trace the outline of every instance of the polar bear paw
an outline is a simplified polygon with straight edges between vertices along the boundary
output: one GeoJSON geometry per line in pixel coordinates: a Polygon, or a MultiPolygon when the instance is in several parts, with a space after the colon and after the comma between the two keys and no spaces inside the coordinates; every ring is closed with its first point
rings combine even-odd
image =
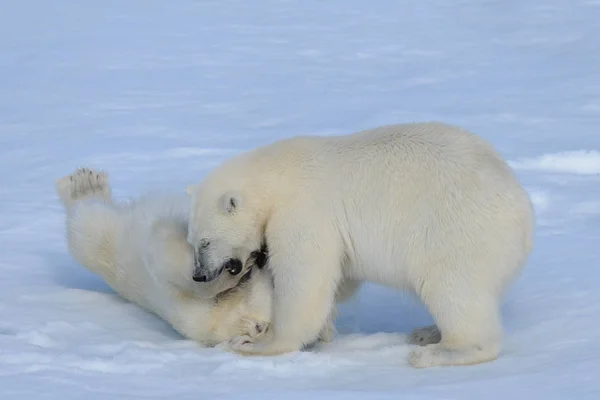
{"type": "Polygon", "coordinates": [[[109,201],[111,197],[111,193],[108,176],[104,171],[96,171],[86,167],[77,169],[73,174],[61,178],[57,183],[57,189],[62,200],[68,205],[85,198],[97,198],[105,201],[109,201]]]}
{"type": "Polygon", "coordinates": [[[441,366],[473,365],[494,360],[499,356],[499,347],[496,343],[492,343],[481,345],[467,345],[457,348],[449,348],[442,343],[438,343],[416,348],[410,352],[408,359],[409,364],[416,368],[425,368],[441,366]]]}
{"type": "Polygon", "coordinates": [[[253,338],[248,335],[240,335],[242,336],[237,336],[231,339],[225,344],[225,348],[230,351],[235,351],[253,342],[253,338]]]}
{"type": "Polygon", "coordinates": [[[426,368],[434,366],[441,364],[439,359],[440,357],[441,350],[437,344],[435,344],[428,346],[420,347],[411,351],[408,357],[408,361],[411,366],[415,368],[426,368]]]}
{"type": "Polygon", "coordinates": [[[439,343],[441,340],[441,333],[436,325],[432,325],[426,327],[420,328],[413,331],[410,335],[408,339],[408,343],[421,346],[426,346],[426,345],[439,343]]]}
{"type": "Polygon", "coordinates": [[[255,322],[251,331],[251,337],[256,338],[266,333],[271,323],[267,322],[255,322]]]}
{"type": "Polygon", "coordinates": [[[270,326],[270,323],[266,321],[262,321],[254,319],[247,319],[242,322],[242,326],[241,330],[242,334],[239,336],[246,336],[253,339],[261,336],[265,334],[268,330],[270,326]]]}
{"type": "Polygon", "coordinates": [[[287,343],[277,341],[273,336],[273,330],[269,330],[258,338],[252,338],[246,335],[243,335],[233,338],[222,346],[227,351],[246,356],[275,356],[297,351],[300,349],[287,343]]]}

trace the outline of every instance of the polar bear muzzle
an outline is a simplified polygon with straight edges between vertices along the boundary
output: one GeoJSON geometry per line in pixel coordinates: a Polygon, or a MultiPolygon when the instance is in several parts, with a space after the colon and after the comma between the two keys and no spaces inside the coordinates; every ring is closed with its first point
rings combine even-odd
{"type": "Polygon", "coordinates": [[[195,266],[192,277],[194,281],[199,282],[208,282],[212,281],[220,276],[222,272],[226,270],[228,272],[233,276],[237,275],[241,272],[243,268],[243,264],[240,260],[235,258],[231,258],[224,263],[222,265],[216,272],[212,273],[208,271],[200,266],[195,266]]]}
{"type": "Polygon", "coordinates": [[[219,270],[214,273],[205,272],[204,270],[199,268],[195,268],[193,272],[192,279],[196,282],[208,282],[212,281],[218,277],[219,277],[222,272],[224,268],[222,266],[219,270]]]}

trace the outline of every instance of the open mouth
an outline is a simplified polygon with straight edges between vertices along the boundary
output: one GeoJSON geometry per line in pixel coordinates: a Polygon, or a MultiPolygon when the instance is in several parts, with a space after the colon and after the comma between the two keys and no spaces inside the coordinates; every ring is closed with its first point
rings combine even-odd
{"type": "Polygon", "coordinates": [[[243,269],[243,265],[240,260],[231,258],[227,261],[216,271],[214,273],[206,272],[201,268],[196,267],[193,276],[193,280],[197,282],[210,282],[216,279],[221,275],[223,271],[227,271],[230,275],[235,276],[240,274],[243,269]]]}
{"type": "MultiPolygon", "coordinates": [[[[204,274],[200,274],[194,276],[194,280],[198,282],[206,282],[214,279],[220,275],[223,271],[227,271],[232,276],[238,276],[244,269],[244,264],[238,258],[231,258],[222,264],[221,268],[214,274],[209,274],[212,276],[207,276],[204,274]]],[[[251,252],[247,261],[248,269],[252,269],[253,266],[257,266],[259,269],[264,267],[268,261],[268,249],[264,241],[260,249],[251,252]]],[[[197,259],[195,256],[195,262],[197,259]]]]}

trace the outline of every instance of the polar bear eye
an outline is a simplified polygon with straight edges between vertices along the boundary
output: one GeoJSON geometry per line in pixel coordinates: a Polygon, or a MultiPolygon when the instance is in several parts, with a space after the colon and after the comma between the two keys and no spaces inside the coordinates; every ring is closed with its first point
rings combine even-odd
{"type": "Polygon", "coordinates": [[[210,245],[210,241],[209,241],[205,239],[201,240],[200,244],[200,248],[204,249],[208,247],[210,245]]]}

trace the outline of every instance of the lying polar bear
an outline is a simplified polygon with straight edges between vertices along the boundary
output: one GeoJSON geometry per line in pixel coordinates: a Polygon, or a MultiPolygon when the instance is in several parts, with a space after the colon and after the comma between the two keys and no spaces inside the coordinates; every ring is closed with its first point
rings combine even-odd
{"type": "Polygon", "coordinates": [[[245,266],[234,265],[229,273],[225,273],[216,281],[205,283],[194,281],[194,255],[192,247],[186,242],[189,207],[189,201],[184,193],[181,197],[158,194],[147,195],[129,203],[119,204],[113,201],[107,174],[83,168],[56,181],[56,189],[65,207],[68,245],[71,255],[86,268],[99,275],[121,296],[166,320],[181,335],[207,346],[214,346],[238,337],[258,338],[267,330],[271,316],[272,278],[269,272],[256,266],[257,262],[264,264],[265,253],[257,250],[249,257],[245,266]]]}

